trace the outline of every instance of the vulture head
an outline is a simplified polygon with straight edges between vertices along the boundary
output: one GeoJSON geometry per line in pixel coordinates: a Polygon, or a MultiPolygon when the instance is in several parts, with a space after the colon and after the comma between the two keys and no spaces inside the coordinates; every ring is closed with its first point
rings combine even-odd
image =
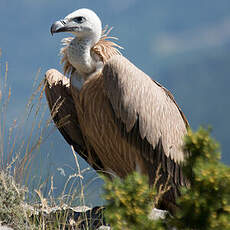
{"type": "Polygon", "coordinates": [[[71,33],[80,39],[85,40],[85,39],[90,40],[94,44],[100,40],[102,32],[102,24],[100,19],[99,18],[96,14],[96,13],[91,10],[83,8],[75,11],[66,16],[64,19],[57,21],[51,25],[51,34],[62,32],[67,32],[71,33]]]}
{"type": "MultiPolygon", "coordinates": [[[[100,40],[102,36],[102,25],[101,21],[97,15],[91,10],[83,8],[70,13],[64,19],[54,22],[51,27],[51,34],[62,32],[67,32],[72,34],[75,36],[72,38],[67,38],[67,46],[63,49],[61,49],[61,54],[63,54],[65,66],[66,69],[71,69],[71,75],[74,71],[77,81],[82,79],[86,80],[91,74],[101,69],[102,61],[97,56],[93,55],[92,49],[100,40]]],[[[66,39],[63,39],[64,46],[66,39]]]]}

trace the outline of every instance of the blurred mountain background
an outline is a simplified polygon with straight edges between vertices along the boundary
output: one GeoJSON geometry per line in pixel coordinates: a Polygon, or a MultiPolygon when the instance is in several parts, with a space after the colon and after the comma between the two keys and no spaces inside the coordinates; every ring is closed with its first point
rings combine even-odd
{"type": "MultiPolygon", "coordinates": [[[[39,80],[41,81],[47,69],[54,68],[61,70],[59,51],[61,47],[60,40],[69,34],[58,34],[52,37],[50,33],[50,27],[53,22],[64,17],[69,13],[76,9],[85,7],[94,10],[100,17],[104,25],[115,27],[110,34],[119,38],[119,44],[125,49],[121,52],[137,66],[171,91],[190,122],[191,127],[195,130],[201,125],[211,125],[213,129],[212,136],[220,142],[222,151],[222,161],[230,165],[230,157],[228,148],[229,138],[230,97],[230,0],[224,0],[195,0],[191,1],[177,0],[166,0],[162,1],[148,0],[143,1],[139,0],[68,0],[64,1],[52,0],[47,1],[43,0],[0,0],[0,46],[2,50],[1,65],[1,72],[4,73],[4,64],[8,62],[8,83],[12,90],[12,95],[7,118],[7,125],[11,126],[12,122],[23,114],[28,100],[32,92],[32,86],[36,74],[40,68],[39,80]]],[[[42,176],[55,175],[54,185],[56,194],[60,192],[66,179],[76,168],[72,152],[58,131],[54,131],[41,147],[39,159],[34,162],[38,165],[33,171],[34,177],[41,174],[42,176]]],[[[97,191],[101,187],[102,182],[91,169],[87,174],[87,202],[94,205],[103,203],[97,191]]],[[[88,167],[84,161],[80,160],[81,169],[88,167]]],[[[47,111],[46,117],[50,116],[47,111]]]]}

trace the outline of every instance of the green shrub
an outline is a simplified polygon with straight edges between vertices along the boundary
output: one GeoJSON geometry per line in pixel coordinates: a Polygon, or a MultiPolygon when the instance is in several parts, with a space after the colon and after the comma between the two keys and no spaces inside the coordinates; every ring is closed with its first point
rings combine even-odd
{"type": "Polygon", "coordinates": [[[211,138],[208,131],[202,128],[201,128],[194,134],[190,129],[185,140],[185,149],[190,151],[191,155],[188,159],[184,169],[184,171],[188,178],[191,178],[191,187],[187,189],[182,189],[182,196],[177,200],[181,208],[172,222],[179,229],[200,229],[205,230],[220,229],[225,230],[230,229],[230,168],[219,161],[220,157],[219,147],[218,143],[211,138]]]}
{"type": "Polygon", "coordinates": [[[105,193],[104,197],[107,202],[105,214],[106,222],[111,224],[113,230],[127,230],[125,229],[141,230],[139,229],[145,230],[164,229],[159,221],[153,221],[148,218],[149,213],[154,206],[154,201],[157,194],[155,189],[149,189],[147,178],[142,176],[139,174],[134,172],[134,173],[128,176],[123,180],[116,178],[112,181],[104,177],[105,183],[104,189],[105,193]]]}
{"type": "Polygon", "coordinates": [[[132,230],[139,229],[145,230],[160,229],[168,229],[165,225],[176,227],[177,230],[183,229],[212,230],[216,229],[226,230],[230,229],[230,168],[220,162],[220,153],[218,143],[211,138],[209,130],[201,128],[195,133],[188,129],[188,134],[185,139],[185,143],[184,147],[190,154],[183,168],[184,173],[190,180],[190,187],[181,189],[182,195],[177,201],[179,208],[174,217],[168,216],[164,222],[160,221],[152,221],[148,219],[149,212],[153,205],[157,195],[156,190],[149,188],[146,179],[136,173],[129,175],[125,180],[116,179],[112,181],[105,179],[105,194],[104,196],[108,203],[106,208],[105,215],[107,221],[115,230],[128,229],[132,230]]]}

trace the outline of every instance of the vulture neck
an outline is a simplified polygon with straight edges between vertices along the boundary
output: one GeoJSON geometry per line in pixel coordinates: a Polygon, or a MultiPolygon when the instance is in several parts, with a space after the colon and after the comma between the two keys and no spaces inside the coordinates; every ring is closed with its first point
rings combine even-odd
{"type": "Polygon", "coordinates": [[[91,38],[81,38],[75,37],[71,42],[68,48],[67,54],[68,56],[69,61],[76,70],[79,77],[85,80],[93,73],[97,70],[98,64],[98,63],[96,59],[92,57],[92,53],[91,49],[96,43],[95,39],[91,38]]]}

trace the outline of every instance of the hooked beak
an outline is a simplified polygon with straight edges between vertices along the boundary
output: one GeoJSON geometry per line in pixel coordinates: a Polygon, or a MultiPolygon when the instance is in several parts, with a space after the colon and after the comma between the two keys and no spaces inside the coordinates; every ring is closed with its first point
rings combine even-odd
{"type": "Polygon", "coordinates": [[[64,19],[65,20],[60,20],[53,23],[50,29],[51,34],[53,35],[54,33],[65,32],[71,32],[73,28],[68,21],[64,19]]]}

